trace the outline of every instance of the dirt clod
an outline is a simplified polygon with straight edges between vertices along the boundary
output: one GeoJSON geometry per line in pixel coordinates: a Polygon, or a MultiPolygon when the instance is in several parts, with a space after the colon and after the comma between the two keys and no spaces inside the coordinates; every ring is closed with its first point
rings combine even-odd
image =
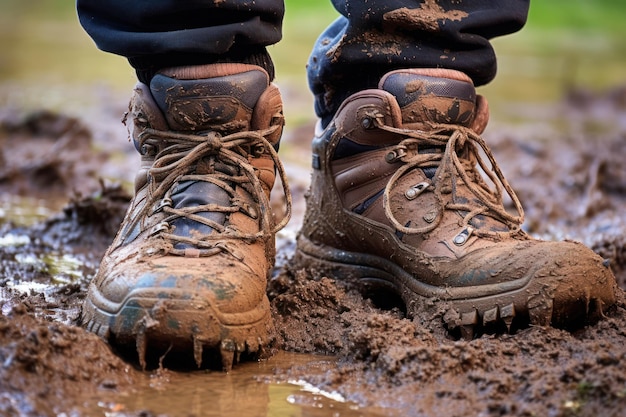
{"type": "Polygon", "coordinates": [[[134,381],[131,367],[112,353],[109,347],[96,336],[85,332],[79,328],[58,323],[38,320],[31,311],[33,307],[25,304],[18,304],[6,315],[0,315],[0,393],[0,414],[7,416],[30,416],[53,415],[67,411],[67,397],[80,388],[81,395],[96,395],[105,390],[130,390],[134,381]]]}

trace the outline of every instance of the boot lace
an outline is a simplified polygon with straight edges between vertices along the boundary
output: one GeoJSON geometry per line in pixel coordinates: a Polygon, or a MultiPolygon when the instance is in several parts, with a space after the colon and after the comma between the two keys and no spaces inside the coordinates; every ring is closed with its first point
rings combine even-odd
{"type": "Polygon", "coordinates": [[[273,126],[263,131],[244,131],[222,136],[216,132],[210,132],[204,135],[186,134],[147,128],[137,137],[144,152],[156,152],[160,145],[167,144],[155,154],[155,160],[148,172],[148,197],[137,217],[138,221],[161,211],[167,216],[152,229],[151,234],[159,234],[173,244],[167,249],[170,254],[185,256],[210,256],[223,251],[231,253],[235,257],[240,258],[227,244],[228,239],[238,239],[250,242],[271,237],[288,223],[291,215],[292,200],[284,168],[274,148],[266,138],[279,127],[273,126]],[[211,183],[223,189],[230,197],[230,205],[208,204],[178,208],[173,207],[170,195],[175,184],[185,181],[203,181],[211,183]],[[264,191],[262,184],[248,158],[257,156],[267,152],[273,161],[280,179],[285,199],[286,213],[279,223],[274,222],[269,199],[264,191]],[[240,211],[259,222],[259,231],[255,233],[245,233],[232,226],[219,223],[198,214],[204,212],[234,213],[240,211]],[[214,232],[200,235],[182,236],[172,233],[171,222],[178,218],[186,218],[210,227],[214,232]],[[209,174],[193,174],[193,166],[204,160],[213,160],[227,169],[214,170],[209,174]],[[252,206],[236,196],[235,186],[241,186],[249,192],[256,204],[252,206]],[[196,249],[178,249],[174,247],[176,243],[191,245],[196,249]]]}
{"type": "Polygon", "coordinates": [[[386,216],[397,230],[406,234],[422,234],[432,231],[440,224],[445,210],[452,210],[466,213],[460,225],[465,238],[472,234],[482,237],[502,238],[522,233],[521,226],[524,220],[523,208],[517,196],[505,178],[492,153],[483,139],[471,129],[459,125],[433,124],[428,132],[394,127],[385,125],[381,116],[377,115],[373,119],[377,127],[383,130],[401,135],[406,138],[391,150],[387,157],[388,162],[399,160],[404,163],[391,177],[384,190],[383,201],[386,216]],[[402,176],[416,168],[437,168],[433,181],[417,185],[412,195],[406,194],[408,198],[429,189],[433,191],[438,203],[437,211],[432,222],[425,226],[417,228],[404,226],[395,217],[389,204],[390,194],[402,176]],[[497,231],[477,229],[471,226],[471,220],[479,215],[490,216],[506,226],[508,231],[497,231]],[[464,202],[454,196],[456,186],[459,182],[465,185],[474,197],[474,203],[464,202]],[[516,214],[508,213],[503,204],[503,189],[510,198],[514,206],[516,214]],[[418,147],[422,149],[427,148],[443,148],[444,152],[428,153],[418,153],[418,147]],[[485,182],[477,166],[486,174],[492,185],[491,187],[485,182]],[[490,165],[490,169],[478,152],[482,150],[490,165]],[[453,193],[453,198],[445,198],[444,194],[453,193]]]}

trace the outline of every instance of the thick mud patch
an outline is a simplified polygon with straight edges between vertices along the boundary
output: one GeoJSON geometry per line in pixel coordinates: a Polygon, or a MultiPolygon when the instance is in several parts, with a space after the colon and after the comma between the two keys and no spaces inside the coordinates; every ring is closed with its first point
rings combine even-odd
{"type": "Polygon", "coordinates": [[[134,381],[130,366],[114,355],[108,347],[96,336],[87,333],[76,327],[39,319],[33,314],[35,309],[42,308],[40,304],[27,297],[0,317],[0,361],[2,365],[0,383],[0,414],[4,416],[50,416],[59,414],[81,406],[73,400],[78,397],[82,398],[131,389],[134,381]]]}

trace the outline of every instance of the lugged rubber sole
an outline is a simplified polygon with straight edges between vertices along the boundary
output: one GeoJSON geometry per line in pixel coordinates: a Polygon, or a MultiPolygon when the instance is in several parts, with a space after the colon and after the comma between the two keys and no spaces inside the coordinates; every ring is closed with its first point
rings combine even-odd
{"type": "Polygon", "coordinates": [[[394,291],[403,300],[409,318],[439,315],[449,331],[458,331],[464,338],[469,339],[485,330],[508,331],[533,325],[555,325],[563,328],[573,323],[577,324],[603,316],[603,303],[588,292],[569,300],[566,313],[559,307],[555,309],[553,285],[548,281],[533,279],[533,270],[523,278],[498,284],[454,288],[432,286],[420,281],[389,260],[374,255],[350,252],[314,243],[300,234],[293,263],[296,268],[303,268],[315,277],[325,276],[341,280],[356,281],[370,292],[382,289],[394,291]]]}
{"type": "MultiPolygon", "coordinates": [[[[259,356],[274,340],[274,329],[268,299],[265,295],[260,304],[250,311],[228,314],[220,313],[207,303],[200,303],[183,296],[178,298],[166,297],[143,296],[144,292],[132,292],[123,302],[116,305],[109,303],[105,309],[95,286],[90,291],[83,305],[81,316],[82,326],[114,345],[135,347],[139,362],[143,369],[146,369],[146,353],[155,348],[184,354],[192,355],[197,366],[201,367],[205,350],[215,351],[221,359],[221,366],[224,371],[230,371],[234,363],[238,362],[241,356],[259,356]]],[[[147,291],[151,296],[154,292],[147,291]]]]}

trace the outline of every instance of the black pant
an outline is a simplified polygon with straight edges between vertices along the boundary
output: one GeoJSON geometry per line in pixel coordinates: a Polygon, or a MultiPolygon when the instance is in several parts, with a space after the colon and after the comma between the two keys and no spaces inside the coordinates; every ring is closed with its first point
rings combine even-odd
{"type": "MultiPolygon", "coordinates": [[[[308,63],[307,72],[310,87],[315,97],[316,114],[326,119],[332,116],[345,97],[359,90],[375,87],[382,74],[394,69],[416,67],[441,67],[463,71],[471,77],[477,86],[492,80],[496,72],[496,58],[488,39],[520,30],[526,21],[529,0],[331,0],[342,16],[330,25],[315,44],[308,63]]],[[[127,57],[141,80],[146,81],[160,67],[228,61],[253,63],[263,66],[273,75],[273,68],[265,47],[280,41],[284,6],[282,0],[95,0],[76,0],[81,23],[100,49],[127,57]]]]}

